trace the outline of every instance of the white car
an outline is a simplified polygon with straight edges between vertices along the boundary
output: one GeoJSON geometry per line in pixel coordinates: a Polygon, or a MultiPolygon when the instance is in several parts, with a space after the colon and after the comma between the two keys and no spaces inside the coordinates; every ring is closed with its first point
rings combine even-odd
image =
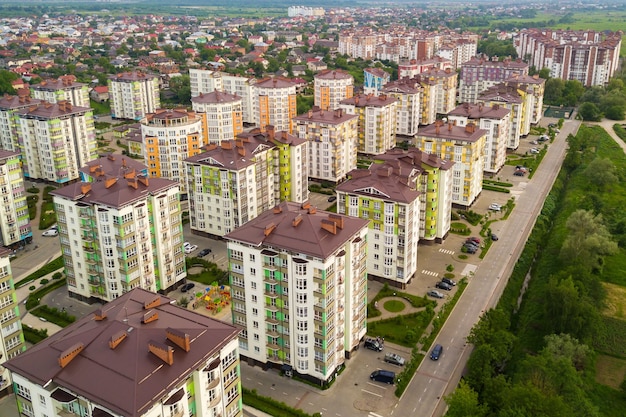
{"type": "Polygon", "coordinates": [[[193,251],[197,250],[198,246],[196,245],[192,245],[188,246],[185,246],[184,249],[185,253],[188,254],[192,253],[193,251]]]}
{"type": "Polygon", "coordinates": [[[535,148],[531,148],[530,151],[530,153],[534,154],[538,154],[540,152],[539,149],[535,148]]]}
{"type": "Polygon", "coordinates": [[[58,235],[58,231],[55,227],[55,229],[51,229],[47,230],[42,233],[42,236],[47,237],[53,237],[58,235]]]}
{"type": "Polygon", "coordinates": [[[501,210],[501,206],[500,205],[496,203],[492,203],[488,208],[490,209],[488,210],[499,211],[501,210]]]}

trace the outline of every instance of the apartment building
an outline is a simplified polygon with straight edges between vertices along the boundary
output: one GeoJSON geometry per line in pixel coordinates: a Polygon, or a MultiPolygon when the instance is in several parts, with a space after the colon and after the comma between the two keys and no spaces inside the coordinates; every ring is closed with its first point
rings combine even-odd
{"type": "Polygon", "coordinates": [[[354,78],[348,72],[341,70],[327,70],[316,74],[314,77],[314,105],[323,110],[333,110],[338,108],[340,101],[354,96],[354,78]]]}
{"type": "MultiPolygon", "coordinates": [[[[2,331],[0,334],[0,354],[3,362],[11,359],[23,353],[26,349],[20,316],[19,302],[16,296],[13,277],[10,261],[11,250],[5,247],[0,247],[0,317],[2,317],[2,331]]],[[[7,368],[4,366],[0,368],[0,393],[6,394],[12,385],[12,379],[10,373],[7,368]]]]}
{"type": "Polygon", "coordinates": [[[358,142],[357,151],[360,153],[373,155],[382,153],[395,146],[396,136],[397,99],[382,93],[380,96],[364,95],[358,95],[340,102],[340,108],[344,109],[347,114],[354,114],[358,116],[358,142]]]}
{"type": "Polygon", "coordinates": [[[514,44],[519,57],[528,57],[529,64],[538,69],[548,68],[550,77],[566,80],[578,80],[585,86],[606,85],[619,67],[622,31],[612,32],[608,31],[600,32],[589,30],[560,30],[532,28],[519,31],[514,37],[514,44]]]}
{"type": "Polygon", "coordinates": [[[506,161],[506,152],[510,134],[510,110],[497,104],[489,106],[482,103],[476,104],[465,103],[460,105],[447,115],[448,121],[453,123],[461,127],[465,127],[468,123],[473,123],[480,129],[488,131],[485,144],[484,172],[494,174],[498,172],[504,165],[506,161]]]}
{"type": "Polygon", "coordinates": [[[37,84],[30,85],[31,96],[35,99],[55,103],[62,101],[69,101],[73,106],[90,107],[89,92],[88,84],[82,83],[77,83],[75,75],[64,75],[57,79],[45,80],[37,84]]]}
{"type": "Polygon", "coordinates": [[[452,198],[452,204],[466,208],[471,206],[482,190],[482,186],[484,163],[484,155],[487,131],[479,128],[473,123],[468,123],[465,127],[456,126],[451,122],[445,123],[439,120],[432,124],[421,128],[416,137],[415,141],[417,148],[424,152],[435,155],[442,159],[453,161],[452,198]]]}
{"type": "Polygon", "coordinates": [[[342,109],[331,111],[319,110],[315,111],[311,110],[306,114],[293,118],[295,135],[308,142],[308,176],[317,180],[337,183],[345,179],[348,173],[357,167],[357,148],[358,116],[349,114],[342,109]]]}
{"type": "Polygon", "coordinates": [[[159,109],[154,113],[149,113],[140,121],[143,146],[144,163],[148,166],[150,176],[166,178],[178,182],[181,194],[187,194],[187,182],[185,178],[184,160],[189,157],[200,153],[204,142],[202,126],[203,118],[201,114],[183,109],[159,109]]]}
{"type": "Polygon", "coordinates": [[[239,352],[248,362],[284,370],[321,385],[326,385],[359,345],[361,338],[366,335],[367,274],[366,269],[368,220],[318,210],[307,202],[303,204],[284,202],[227,235],[233,323],[244,328],[239,336],[239,352]]]}
{"type": "Polygon", "coordinates": [[[190,217],[190,229],[196,234],[221,237],[252,220],[281,201],[304,201],[308,199],[307,142],[286,132],[275,132],[271,126],[264,133],[257,129],[239,136],[236,140],[224,141],[219,145],[210,143],[203,152],[185,160],[186,176],[188,182],[190,217]]]}
{"type": "Polygon", "coordinates": [[[219,143],[224,140],[232,140],[239,134],[243,132],[243,124],[242,101],[241,97],[231,94],[215,90],[209,93],[202,93],[199,95],[191,98],[192,106],[193,111],[197,112],[202,118],[202,123],[203,143],[219,143]]]}
{"type": "MultiPolygon", "coordinates": [[[[425,173],[422,167],[422,152],[415,149],[406,152],[399,149],[395,149],[374,157],[374,162],[369,168],[353,170],[346,181],[337,186],[337,213],[369,220],[367,268],[368,278],[379,280],[403,288],[412,281],[417,269],[418,243],[420,239],[420,226],[426,220],[420,216],[427,214],[421,209],[422,177],[425,173]]],[[[446,170],[453,163],[447,162],[443,165],[446,170]]]]}
{"type": "Polygon", "coordinates": [[[529,65],[520,59],[514,60],[509,58],[499,61],[497,57],[493,57],[491,60],[485,57],[475,57],[461,65],[461,70],[459,80],[459,89],[458,100],[461,104],[465,102],[472,103],[476,103],[479,95],[484,91],[497,84],[501,83],[517,74],[524,76],[528,76],[529,65]]]}
{"type": "Polygon", "coordinates": [[[391,75],[387,72],[381,68],[374,67],[370,68],[364,68],[364,78],[363,93],[366,95],[371,95],[378,96],[384,85],[390,81],[391,75]]]}
{"type": "Polygon", "coordinates": [[[137,161],[120,155],[110,155],[93,161],[81,168],[81,180],[51,192],[54,202],[68,289],[70,296],[88,302],[101,301],[108,302],[135,288],[164,293],[176,288],[186,276],[183,242],[182,212],[179,201],[180,196],[178,183],[164,178],[149,178],[147,166],[137,161]]]}
{"type": "Polygon", "coordinates": [[[436,90],[435,111],[439,114],[447,114],[456,107],[457,84],[458,74],[453,69],[440,70],[436,68],[431,68],[419,75],[424,79],[435,82],[441,87],[436,90]]]}
{"type": "Polygon", "coordinates": [[[237,336],[239,330],[233,326],[178,306],[174,300],[142,289],[134,289],[98,309],[92,314],[81,319],[40,342],[35,349],[30,349],[4,364],[11,372],[19,410],[22,414],[34,417],[87,415],[95,417],[177,417],[190,415],[236,417],[242,416],[241,378],[237,336]]]}
{"type": "Polygon", "coordinates": [[[450,42],[440,46],[436,52],[436,57],[448,60],[452,63],[452,69],[456,70],[460,68],[462,64],[468,61],[477,54],[477,40],[473,38],[469,38],[467,39],[458,39],[453,42],[450,42]]]}
{"type": "Polygon", "coordinates": [[[123,119],[140,120],[146,116],[146,114],[154,112],[161,107],[158,76],[140,71],[133,71],[114,75],[109,77],[108,82],[109,93],[111,109],[111,117],[118,119],[123,119]]]}
{"type": "Polygon", "coordinates": [[[16,152],[0,150],[0,196],[2,203],[0,206],[0,236],[1,240],[0,245],[9,247],[17,244],[29,242],[32,238],[32,231],[30,220],[21,161],[21,154],[16,152]]]}
{"type": "Polygon", "coordinates": [[[79,178],[79,168],[97,157],[97,146],[92,108],[74,106],[65,100],[57,103],[42,102],[16,111],[16,131],[22,157],[24,176],[29,179],[40,179],[59,184],[66,183],[79,178]]]}
{"type": "Polygon", "coordinates": [[[21,148],[18,142],[16,115],[17,111],[28,108],[41,102],[40,100],[35,100],[27,95],[13,96],[5,95],[0,98],[0,149],[8,151],[21,152],[21,148]]]}
{"type": "Polygon", "coordinates": [[[363,29],[358,32],[345,31],[339,34],[338,47],[338,53],[343,55],[346,54],[354,58],[361,58],[365,60],[371,60],[375,58],[376,46],[384,41],[383,35],[368,28],[367,29],[363,29]]]}
{"type": "Polygon", "coordinates": [[[433,68],[440,70],[454,69],[453,65],[451,60],[438,56],[432,57],[434,58],[415,60],[417,59],[408,60],[400,62],[398,66],[398,77],[399,79],[407,77],[412,78],[433,68]]]}
{"type": "Polygon", "coordinates": [[[420,76],[414,78],[419,81],[420,86],[422,87],[421,102],[421,110],[420,125],[426,125],[434,123],[437,119],[437,100],[439,97],[443,97],[443,93],[441,92],[442,84],[436,80],[427,78],[420,76]]]}
{"type": "Polygon", "coordinates": [[[318,7],[296,6],[288,6],[288,17],[309,16],[324,16],[325,12],[324,7],[318,7]]]}
{"type": "Polygon", "coordinates": [[[530,105],[529,105],[531,114],[529,120],[529,124],[538,124],[543,115],[543,105],[546,80],[541,78],[536,74],[532,76],[528,76],[516,74],[504,81],[508,85],[513,86],[518,89],[525,90],[529,96],[530,105]]]}
{"type": "Polygon", "coordinates": [[[201,69],[189,69],[191,92],[191,96],[196,97],[202,94],[210,93],[214,91],[220,91],[235,95],[241,98],[242,102],[242,113],[243,123],[252,125],[256,123],[257,105],[255,87],[256,79],[242,76],[229,74],[224,72],[201,69]]]}
{"type": "Polygon", "coordinates": [[[280,77],[273,77],[260,80],[255,84],[255,90],[257,107],[256,124],[263,132],[268,125],[273,125],[276,131],[285,131],[292,134],[292,119],[297,115],[296,88],[296,83],[286,78],[280,77]]]}
{"type": "Polygon", "coordinates": [[[525,89],[519,89],[515,86],[505,83],[501,83],[486,90],[478,96],[477,102],[487,106],[498,106],[506,108],[510,110],[510,124],[509,139],[507,145],[508,149],[518,149],[521,136],[529,135],[530,129],[530,121],[532,117],[532,99],[525,89]]]}
{"type": "Polygon", "coordinates": [[[424,89],[420,84],[419,79],[406,77],[386,84],[382,91],[385,94],[396,99],[397,101],[396,130],[396,135],[411,137],[416,134],[420,123],[422,110],[421,111],[422,94],[424,89]]]}

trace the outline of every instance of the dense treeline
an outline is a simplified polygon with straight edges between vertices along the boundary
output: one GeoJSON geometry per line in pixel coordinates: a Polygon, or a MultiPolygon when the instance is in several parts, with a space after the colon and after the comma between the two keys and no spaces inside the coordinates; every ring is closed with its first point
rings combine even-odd
{"type": "Polygon", "coordinates": [[[469,362],[465,378],[456,391],[447,399],[449,406],[448,416],[611,416],[622,416],[626,405],[625,382],[619,390],[596,383],[596,360],[600,354],[626,361],[626,349],[622,340],[626,334],[626,321],[603,313],[606,297],[603,281],[626,284],[622,273],[626,248],[626,216],[620,208],[626,203],[626,156],[602,128],[582,126],[577,136],[568,138],[570,148],[561,171],[497,307],[487,312],[472,331],[468,340],[476,346],[469,362]],[[520,293],[528,272],[532,278],[520,304],[520,293]],[[607,179],[594,179],[598,172],[608,172],[607,179]]]}

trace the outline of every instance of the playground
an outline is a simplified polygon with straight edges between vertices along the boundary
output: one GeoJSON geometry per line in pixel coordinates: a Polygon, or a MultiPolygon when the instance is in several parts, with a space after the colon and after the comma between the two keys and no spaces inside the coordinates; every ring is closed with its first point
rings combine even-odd
{"type": "Polygon", "coordinates": [[[195,299],[192,305],[194,309],[200,308],[204,308],[209,311],[212,315],[216,315],[222,312],[222,310],[230,308],[231,299],[230,290],[227,286],[219,285],[217,281],[215,281],[203,291],[199,291],[195,293],[195,299]]]}

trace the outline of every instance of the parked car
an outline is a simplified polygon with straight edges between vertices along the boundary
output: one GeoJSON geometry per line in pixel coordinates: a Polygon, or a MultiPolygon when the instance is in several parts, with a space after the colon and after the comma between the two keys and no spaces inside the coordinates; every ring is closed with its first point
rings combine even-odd
{"type": "Polygon", "coordinates": [[[371,350],[378,351],[382,351],[384,348],[384,342],[381,340],[377,338],[366,338],[364,343],[364,347],[371,350]]]}
{"type": "Polygon", "coordinates": [[[530,144],[537,145],[540,143],[536,140],[534,140],[530,142],[530,144]]]}
{"type": "Polygon", "coordinates": [[[387,353],[384,358],[384,361],[388,363],[394,364],[400,366],[404,366],[405,362],[405,359],[401,356],[395,353],[387,353]]]}
{"type": "Polygon", "coordinates": [[[539,149],[535,148],[532,148],[528,151],[532,154],[536,154],[540,153],[539,149]]]}
{"type": "Polygon", "coordinates": [[[58,231],[55,227],[55,229],[49,229],[43,232],[42,235],[42,236],[47,237],[53,237],[58,235],[58,231]]]}
{"type": "Polygon", "coordinates": [[[336,201],[337,197],[335,196],[332,196],[328,197],[327,201],[329,202],[333,202],[336,201]]]}
{"type": "Polygon", "coordinates": [[[211,253],[213,251],[209,248],[204,248],[198,253],[198,257],[203,257],[211,253]]]}
{"type": "Polygon", "coordinates": [[[371,373],[370,375],[370,379],[374,381],[381,382],[389,384],[394,384],[395,380],[395,373],[391,371],[387,370],[384,370],[380,369],[382,370],[377,370],[371,373]]]}
{"type": "Polygon", "coordinates": [[[442,353],[443,349],[442,345],[438,344],[437,343],[431,352],[430,357],[431,360],[435,360],[435,361],[439,359],[442,353]]]}
{"type": "Polygon", "coordinates": [[[184,250],[185,254],[190,254],[195,251],[198,247],[197,245],[192,245],[184,247],[184,250]]]}
{"type": "Polygon", "coordinates": [[[491,236],[491,240],[494,241],[498,241],[499,239],[499,237],[495,234],[492,233],[491,236]]]}
{"type": "Polygon", "coordinates": [[[194,283],[187,283],[181,286],[181,292],[185,293],[186,292],[187,292],[196,286],[195,285],[194,283]]]}
{"type": "Polygon", "coordinates": [[[452,286],[442,281],[435,283],[435,287],[441,289],[448,291],[452,290],[452,286]]]}
{"type": "Polygon", "coordinates": [[[456,282],[454,280],[445,277],[441,279],[441,281],[447,284],[452,286],[456,286],[456,282]]]}
{"type": "Polygon", "coordinates": [[[524,176],[525,174],[525,172],[520,170],[518,170],[514,172],[514,176],[524,176]]]}
{"type": "Polygon", "coordinates": [[[493,203],[488,206],[489,210],[498,211],[502,210],[500,205],[496,203],[493,203]]]}
{"type": "Polygon", "coordinates": [[[185,248],[193,245],[189,242],[184,242],[183,245],[184,249],[185,248]]]}
{"type": "Polygon", "coordinates": [[[560,133],[560,129],[556,128],[555,131],[556,133],[560,133]]]}
{"type": "Polygon", "coordinates": [[[445,297],[444,296],[441,292],[434,290],[429,290],[427,293],[427,295],[432,297],[441,299],[445,297]]]}
{"type": "Polygon", "coordinates": [[[466,239],[466,242],[473,242],[477,244],[480,244],[481,242],[480,238],[476,237],[470,237],[466,239]]]}
{"type": "Polygon", "coordinates": [[[462,250],[463,251],[470,254],[475,254],[478,250],[478,248],[473,246],[464,246],[462,250]]]}

